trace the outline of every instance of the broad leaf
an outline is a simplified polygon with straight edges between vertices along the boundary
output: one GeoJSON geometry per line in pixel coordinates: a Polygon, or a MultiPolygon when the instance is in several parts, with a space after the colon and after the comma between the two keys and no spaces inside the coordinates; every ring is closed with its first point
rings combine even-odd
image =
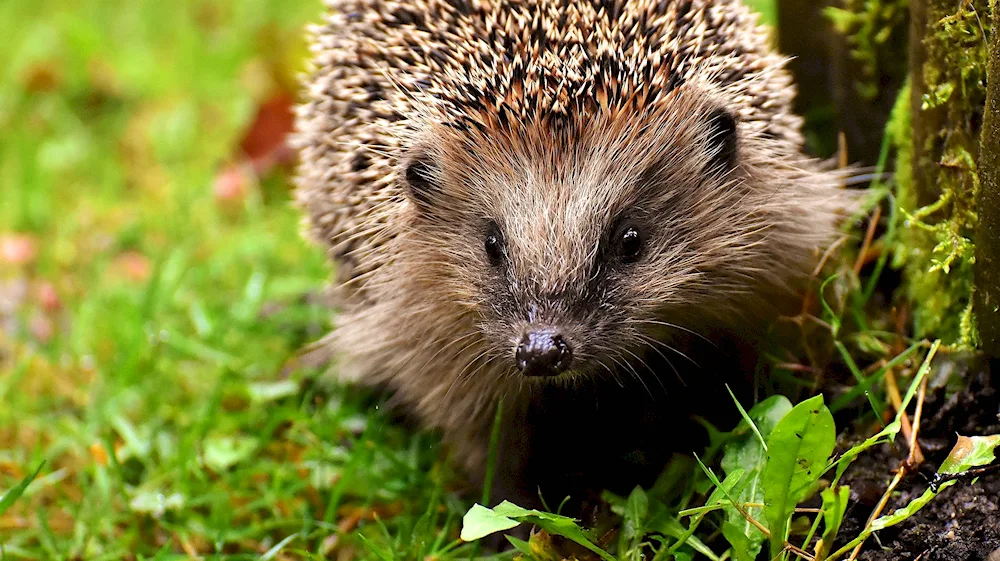
{"type": "Polygon", "coordinates": [[[975,436],[971,437],[959,436],[955,446],[939,469],[939,473],[946,474],[952,474],[964,472],[972,468],[991,464],[995,459],[995,448],[1000,445],[1000,435],[993,435],[989,436],[975,436]]]}
{"type": "Polygon", "coordinates": [[[788,524],[796,506],[815,485],[835,447],[835,429],[833,417],[823,402],[822,396],[816,396],[797,405],[777,424],[768,440],[767,462],[762,473],[762,481],[764,494],[765,514],[771,534],[770,544],[772,559],[781,555],[788,533],[788,524]]]}
{"type": "Polygon", "coordinates": [[[474,541],[497,532],[510,529],[517,526],[519,522],[497,513],[493,510],[476,503],[464,516],[460,538],[465,541],[474,541]]]}
{"type": "Polygon", "coordinates": [[[592,551],[606,561],[615,561],[614,557],[593,543],[572,518],[531,509],[525,509],[508,501],[504,501],[492,509],[476,504],[463,518],[463,526],[460,537],[466,541],[473,541],[494,533],[512,528],[519,523],[530,523],[554,534],[563,536],[592,551]]]}

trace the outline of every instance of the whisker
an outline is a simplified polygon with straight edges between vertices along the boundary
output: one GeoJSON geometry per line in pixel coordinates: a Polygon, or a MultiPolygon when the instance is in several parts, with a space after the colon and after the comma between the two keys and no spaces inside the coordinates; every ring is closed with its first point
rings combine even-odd
{"type": "Polygon", "coordinates": [[[718,348],[717,344],[707,338],[703,335],[691,329],[672,323],[658,320],[644,319],[632,320],[636,323],[658,325],[675,329],[688,333],[697,337],[708,343],[714,347],[718,348]]]}
{"type": "Polygon", "coordinates": [[[648,363],[644,358],[627,348],[623,348],[623,350],[636,359],[643,369],[655,378],[665,394],[667,393],[667,389],[656,372],[648,363]]]}
{"type": "Polygon", "coordinates": [[[649,336],[648,335],[640,334],[640,336],[644,338],[644,340],[652,345],[659,345],[689,361],[692,365],[699,369],[701,369],[700,365],[686,354],[675,347],[665,342],[649,336]]]}
{"type": "MultiPolygon", "coordinates": [[[[655,351],[670,367],[678,380],[683,386],[687,386],[686,382],[680,372],[670,359],[657,348],[657,345],[663,345],[669,350],[677,351],[665,343],[640,333],[638,337],[649,345],[651,349],[655,351]]],[[[661,386],[663,385],[661,380],[661,386]]]]}

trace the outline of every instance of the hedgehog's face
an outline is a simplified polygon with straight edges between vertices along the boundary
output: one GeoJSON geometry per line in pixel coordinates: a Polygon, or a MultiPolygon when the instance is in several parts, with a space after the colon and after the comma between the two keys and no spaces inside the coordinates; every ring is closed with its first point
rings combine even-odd
{"type": "Polygon", "coordinates": [[[403,176],[414,212],[408,239],[445,297],[472,311],[491,357],[530,378],[549,380],[636,367],[637,358],[670,354],[672,337],[698,330],[701,321],[753,290],[750,268],[767,243],[760,214],[751,211],[755,196],[751,171],[739,161],[738,127],[733,115],[716,107],[697,106],[653,116],[638,124],[635,118],[595,123],[575,134],[546,130],[517,135],[478,136],[426,143],[403,160],[403,176]]]}

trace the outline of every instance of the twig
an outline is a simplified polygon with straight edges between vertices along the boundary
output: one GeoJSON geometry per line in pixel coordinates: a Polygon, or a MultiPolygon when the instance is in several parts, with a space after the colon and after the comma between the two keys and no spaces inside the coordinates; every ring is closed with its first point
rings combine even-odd
{"type": "Polygon", "coordinates": [[[908,442],[911,438],[912,434],[912,429],[909,418],[905,411],[901,411],[902,403],[902,398],[896,380],[894,370],[890,368],[886,370],[885,374],[886,388],[890,401],[896,411],[900,413],[901,431],[908,442]]]}
{"type": "Polygon", "coordinates": [[[918,399],[914,416],[913,429],[909,443],[909,447],[910,451],[907,460],[907,467],[912,469],[920,465],[924,460],[917,438],[919,432],[922,412],[922,408],[924,403],[928,378],[922,380],[918,395],[918,399]]]}
{"type": "Polygon", "coordinates": [[[838,144],[837,157],[838,155],[838,168],[843,169],[847,168],[849,164],[848,151],[848,145],[846,135],[843,131],[839,131],[837,140],[838,144]]]}
{"type": "MultiPolygon", "coordinates": [[[[880,516],[886,505],[891,494],[906,472],[905,464],[896,470],[896,474],[874,510],[870,516],[866,523],[866,528],[870,527],[873,522],[880,516]]],[[[861,550],[864,544],[864,540],[855,547],[847,561],[855,561],[861,550]]]]}
{"type": "Polygon", "coordinates": [[[784,549],[791,552],[795,554],[801,558],[811,561],[815,561],[815,556],[802,549],[787,542],[786,541],[784,549]]]}
{"type": "Polygon", "coordinates": [[[867,261],[868,252],[874,238],[875,230],[881,217],[881,206],[876,206],[871,217],[864,239],[853,268],[855,274],[859,275],[862,267],[867,261]]]}
{"type": "Polygon", "coordinates": [[[811,278],[815,278],[819,276],[826,264],[826,263],[832,256],[839,246],[843,245],[848,240],[848,236],[842,236],[826,248],[818,263],[811,274],[811,278]]]}
{"type": "Polygon", "coordinates": [[[798,363],[793,363],[786,362],[774,364],[774,368],[796,372],[804,372],[817,375],[821,374],[821,370],[818,368],[798,363]]]}

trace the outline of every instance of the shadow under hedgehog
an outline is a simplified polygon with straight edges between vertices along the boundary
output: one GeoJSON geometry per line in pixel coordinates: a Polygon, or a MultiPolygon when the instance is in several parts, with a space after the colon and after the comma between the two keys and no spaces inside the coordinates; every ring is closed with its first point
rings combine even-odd
{"type": "Polygon", "coordinates": [[[296,198],[309,217],[311,236],[326,247],[337,271],[335,331],[320,344],[336,356],[340,379],[387,389],[427,427],[439,429],[473,481],[482,482],[497,403],[504,400],[493,502],[507,499],[528,507],[570,496],[578,501],[604,488],[621,492],[654,479],[674,451],[691,451],[702,435],[689,418],[702,404],[730,404],[725,382],[748,389],[757,349],[770,321],[795,304],[821,253],[837,236],[839,219],[852,204],[841,175],[802,154],[801,119],[792,113],[793,84],[755,16],[737,0],[330,0],[326,22],[312,30],[313,65],[297,118],[297,143],[301,156],[296,198]]]}

